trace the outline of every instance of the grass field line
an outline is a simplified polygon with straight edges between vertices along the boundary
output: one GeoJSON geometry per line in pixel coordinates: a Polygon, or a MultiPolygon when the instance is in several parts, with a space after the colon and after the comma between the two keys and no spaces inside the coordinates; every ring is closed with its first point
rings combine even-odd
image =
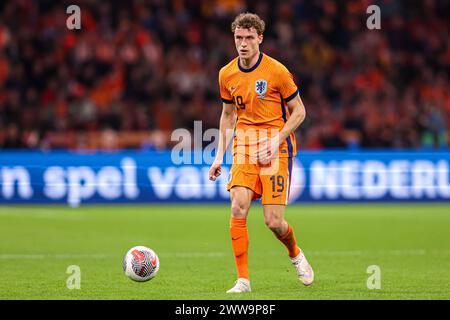
{"type": "Polygon", "coordinates": [[[63,211],[54,211],[43,209],[35,209],[31,212],[26,212],[15,210],[17,208],[8,208],[8,211],[4,210],[0,211],[0,216],[23,217],[30,218],[53,219],[75,221],[83,220],[87,218],[87,214],[78,212],[74,215],[73,212],[63,211]]]}
{"type": "MultiPolygon", "coordinates": [[[[430,254],[435,255],[450,255],[450,249],[446,250],[430,250],[419,249],[415,250],[312,250],[305,253],[310,256],[341,256],[345,257],[354,256],[382,255],[393,256],[418,256],[430,254]]],[[[116,258],[118,255],[106,254],[79,254],[75,253],[69,254],[17,254],[11,253],[13,254],[0,254],[0,260],[18,260],[22,259],[27,260],[52,259],[105,259],[116,258]]],[[[158,255],[163,258],[209,258],[222,257],[228,254],[224,252],[165,252],[158,255]]],[[[281,254],[277,251],[270,251],[263,254],[273,256],[281,254]]]]}
{"type": "MultiPolygon", "coordinates": [[[[27,260],[52,259],[103,259],[116,258],[118,255],[106,254],[78,254],[73,254],[0,254],[0,260],[18,260],[22,259],[27,260]]],[[[163,253],[158,255],[161,257],[172,257],[176,258],[191,257],[202,257],[200,258],[208,257],[212,258],[217,257],[221,257],[226,254],[223,252],[175,252],[173,253],[163,253]]]]}

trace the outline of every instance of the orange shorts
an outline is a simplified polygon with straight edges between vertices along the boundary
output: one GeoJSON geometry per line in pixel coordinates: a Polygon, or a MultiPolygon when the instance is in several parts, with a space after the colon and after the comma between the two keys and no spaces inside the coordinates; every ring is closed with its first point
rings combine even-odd
{"type": "Polygon", "coordinates": [[[229,181],[227,185],[227,189],[228,191],[235,186],[243,186],[249,188],[254,192],[254,196],[253,200],[260,199],[263,205],[272,204],[286,205],[288,201],[293,158],[274,158],[269,166],[265,166],[246,160],[247,161],[236,162],[236,157],[234,157],[233,164],[230,171],[229,181]]]}

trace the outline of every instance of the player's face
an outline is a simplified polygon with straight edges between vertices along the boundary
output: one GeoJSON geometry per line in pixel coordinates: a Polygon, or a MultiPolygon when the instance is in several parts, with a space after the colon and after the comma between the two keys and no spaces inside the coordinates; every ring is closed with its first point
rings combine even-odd
{"type": "Polygon", "coordinates": [[[259,46],[262,42],[263,36],[258,34],[255,28],[245,29],[247,28],[239,28],[239,27],[235,29],[234,36],[236,48],[241,59],[250,59],[259,53],[259,46]]]}

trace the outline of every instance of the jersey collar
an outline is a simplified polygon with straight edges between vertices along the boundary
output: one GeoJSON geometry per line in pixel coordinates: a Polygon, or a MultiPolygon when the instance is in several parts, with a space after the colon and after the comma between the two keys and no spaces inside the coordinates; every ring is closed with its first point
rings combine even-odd
{"type": "Polygon", "coordinates": [[[258,59],[254,66],[251,66],[253,67],[247,69],[241,66],[240,62],[240,58],[238,58],[238,68],[239,66],[240,71],[245,72],[247,73],[252,71],[256,69],[259,65],[260,64],[263,57],[263,53],[261,51],[258,59]]]}

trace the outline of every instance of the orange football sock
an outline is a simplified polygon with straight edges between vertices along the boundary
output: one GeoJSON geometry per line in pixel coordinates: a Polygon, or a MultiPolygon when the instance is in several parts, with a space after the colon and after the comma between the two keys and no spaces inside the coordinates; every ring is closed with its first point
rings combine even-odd
{"type": "Polygon", "coordinates": [[[286,246],[289,256],[292,258],[296,257],[300,252],[300,249],[298,248],[296,240],[292,227],[288,224],[288,229],[286,233],[280,237],[277,238],[286,246]]]}
{"type": "Polygon", "coordinates": [[[238,278],[244,278],[249,279],[248,264],[248,248],[249,240],[246,222],[246,219],[238,219],[231,217],[230,222],[230,233],[232,245],[234,253],[236,266],[237,270],[238,278]]]}

